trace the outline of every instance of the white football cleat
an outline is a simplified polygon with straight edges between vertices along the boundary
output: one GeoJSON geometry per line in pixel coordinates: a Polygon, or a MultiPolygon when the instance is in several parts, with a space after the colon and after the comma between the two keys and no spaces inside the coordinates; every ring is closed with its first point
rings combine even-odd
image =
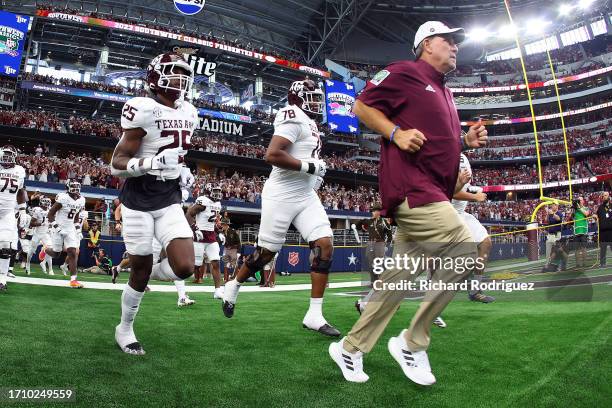
{"type": "Polygon", "coordinates": [[[10,278],[15,278],[15,275],[11,272],[7,272],[7,277],[10,278]]]}
{"type": "Polygon", "coordinates": [[[60,267],[61,271],[62,271],[64,276],[67,276],[69,272],[69,269],[67,265],[66,264],[62,264],[60,267]]]}
{"type": "Polygon", "coordinates": [[[39,262],[41,263],[39,264],[41,268],[43,273],[46,274],[47,274],[46,262],[44,260],[43,262],[39,262]]]}
{"type": "Polygon", "coordinates": [[[418,384],[426,386],[435,384],[436,380],[431,370],[426,351],[420,351],[414,352],[410,351],[404,338],[405,330],[403,330],[398,337],[391,337],[388,343],[388,349],[390,353],[402,369],[404,373],[409,379],[418,384]]]}
{"type": "Polygon", "coordinates": [[[447,326],[447,325],[443,319],[442,320],[441,316],[438,316],[433,322],[433,324],[441,328],[446,328],[447,326]]]}
{"type": "Polygon", "coordinates": [[[363,370],[363,353],[359,352],[355,353],[348,353],[343,347],[344,338],[338,342],[332,342],[329,346],[328,351],[331,358],[338,366],[341,370],[344,377],[347,381],[361,383],[368,381],[369,377],[363,370]]]}
{"type": "Polygon", "coordinates": [[[195,300],[190,299],[186,294],[185,298],[183,298],[179,299],[177,304],[178,306],[179,307],[190,306],[196,303],[195,300]]]}
{"type": "Polygon", "coordinates": [[[125,353],[133,355],[144,355],[145,351],[140,344],[136,339],[133,331],[127,333],[120,331],[120,325],[116,325],[115,338],[117,344],[121,350],[125,353]]]}

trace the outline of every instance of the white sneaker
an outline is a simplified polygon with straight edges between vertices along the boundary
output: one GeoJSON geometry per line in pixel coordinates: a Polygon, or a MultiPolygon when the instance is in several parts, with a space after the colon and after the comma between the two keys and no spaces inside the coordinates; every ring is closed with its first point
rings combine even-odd
{"type": "Polygon", "coordinates": [[[177,304],[178,306],[179,307],[190,306],[196,303],[195,300],[190,299],[188,296],[184,296],[186,297],[184,298],[179,299],[177,304]]]}
{"type": "Polygon", "coordinates": [[[436,380],[431,370],[426,351],[421,351],[413,352],[409,350],[404,337],[406,330],[403,330],[398,337],[391,337],[388,343],[388,349],[390,353],[402,369],[404,373],[409,379],[418,384],[426,386],[435,384],[436,380]]]}
{"type": "Polygon", "coordinates": [[[61,271],[62,271],[64,276],[67,276],[69,273],[69,269],[67,265],[66,264],[62,264],[60,267],[61,271]]]}
{"type": "Polygon", "coordinates": [[[363,370],[363,353],[359,352],[355,353],[348,353],[343,347],[344,338],[338,342],[332,342],[329,346],[328,351],[331,358],[338,366],[341,370],[344,377],[347,381],[361,383],[368,381],[369,377],[363,370]]]}
{"type": "Polygon", "coordinates": [[[447,326],[447,325],[443,319],[442,320],[441,316],[438,316],[433,322],[433,324],[441,328],[446,328],[447,326]]]}

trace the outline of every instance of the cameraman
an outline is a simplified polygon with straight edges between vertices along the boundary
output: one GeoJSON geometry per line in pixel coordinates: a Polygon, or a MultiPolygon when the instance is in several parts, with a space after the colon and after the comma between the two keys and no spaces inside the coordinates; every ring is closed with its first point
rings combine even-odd
{"type": "Polygon", "coordinates": [[[112,260],[108,257],[107,257],[103,248],[99,248],[99,250],[94,255],[96,265],[89,268],[82,270],[85,272],[96,274],[107,275],[111,275],[112,264],[112,260]]]}
{"type": "Polygon", "coordinates": [[[542,270],[542,272],[549,272],[564,271],[566,270],[568,255],[569,257],[568,244],[568,237],[564,238],[561,238],[555,242],[551,249],[551,253],[547,263],[542,270]]]}
{"type": "Polygon", "coordinates": [[[583,197],[579,197],[578,199],[574,200],[573,205],[574,215],[573,213],[574,225],[574,238],[576,254],[576,266],[579,268],[586,267],[586,259],[587,253],[586,249],[588,229],[588,219],[590,212],[587,207],[583,197]]]}
{"type": "Polygon", "coordinates": [[[604,192],[602,197],[603,201],[597,210],[597,217],[599,225],[599,233],[600,255],[599,259],[600,261],[600,267],[606,267],[606,257],[607,247],[612,245],[612,203],[610,200],[610,196],[609,192],[604,192]]]}
{"type": "Polygon", "coordinates": [[[561,238],[562,225],[556,225],[562,223],[562,214],[559,210],[559,206],[556,204],[552,204],[548,209],[547,225],[555,225],[555,226],[547,228],[546,253],[546,259],[549,259],[551,255],[551,250],[554,244],[561,238]]]}

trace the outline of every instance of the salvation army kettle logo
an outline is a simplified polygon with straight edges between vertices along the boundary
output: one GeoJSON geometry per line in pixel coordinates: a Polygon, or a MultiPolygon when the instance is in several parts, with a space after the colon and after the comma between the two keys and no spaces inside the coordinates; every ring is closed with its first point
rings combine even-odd
{"type": "Polygon", "coordinates": [[[174,0],[174,4],[176,9],[181,13],[187,15],[194,15],[200,12],[203,8],[205,4],[205,0],[174,0]]]}

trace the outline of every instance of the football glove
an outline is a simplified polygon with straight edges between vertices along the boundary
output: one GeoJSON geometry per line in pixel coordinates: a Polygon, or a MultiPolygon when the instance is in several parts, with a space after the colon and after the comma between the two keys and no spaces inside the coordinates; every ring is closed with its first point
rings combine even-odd
{"type": "Polygon", "coordinates": [[[321,177],[325,177],[327,166],[326,168],[326,164],[323,160],[315,159],[310,161],[302,161],[301,167],[300,171],[306,173],[321,177]]]}
{"type": "Polygon", "coordinates": [[[185,150],[180,147],[176,147],[178,148],[166,149],[164,150],[152,158],[151,169],[155,170],[174,169],[179,166],[179,158],[185,154],[185,150]]]}

